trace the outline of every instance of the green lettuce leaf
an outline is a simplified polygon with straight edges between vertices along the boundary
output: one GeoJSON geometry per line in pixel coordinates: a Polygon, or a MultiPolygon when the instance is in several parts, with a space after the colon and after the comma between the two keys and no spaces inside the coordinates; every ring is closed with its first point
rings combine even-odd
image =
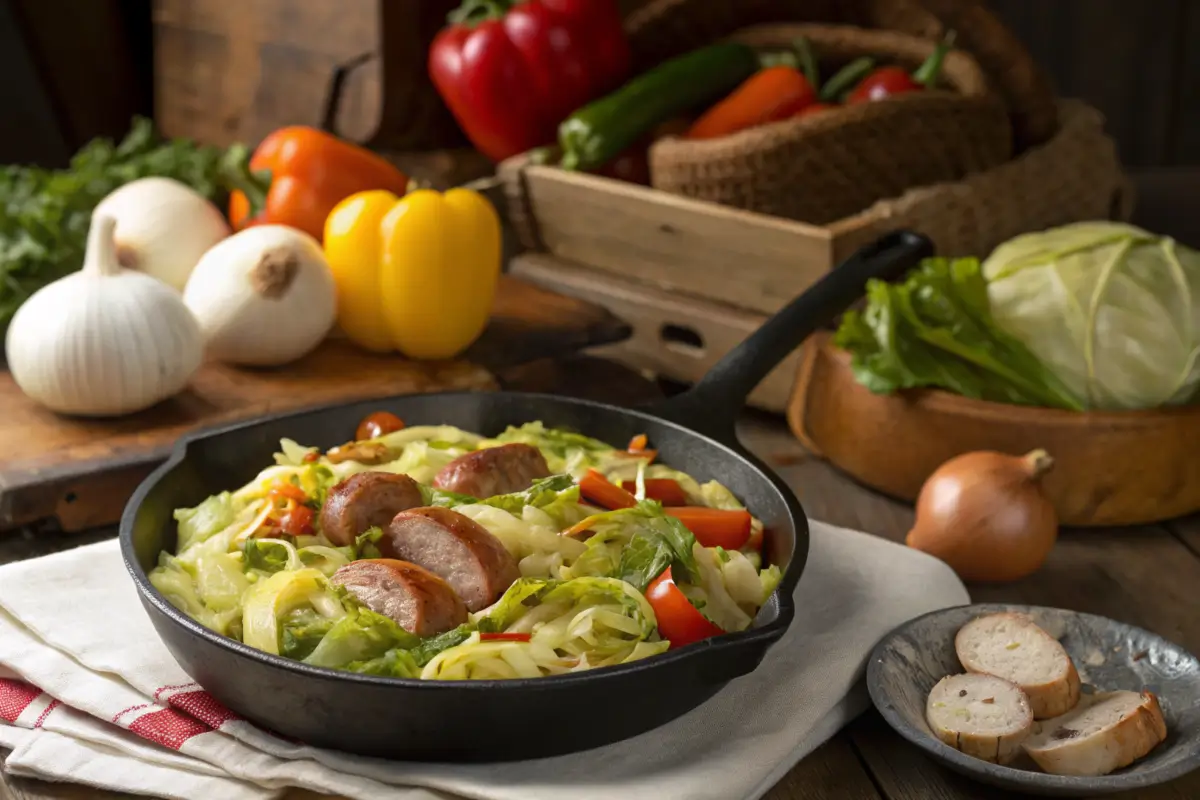
{"type": "Polygon", "coordinates": [[[859,383],[875,393],[886,394],[909,388],[934,387],[949,390],[971,398],[1005,403],[1081,410],[1082,402],[1017,339],[1001,331],[991,316],[987,286],[978,259],[926,259],[900,282],[891,284],[876,280],[867,283],[867,309],[845,313],[834,340],[837,346],[851,353],[854,374],[859,383]]]}

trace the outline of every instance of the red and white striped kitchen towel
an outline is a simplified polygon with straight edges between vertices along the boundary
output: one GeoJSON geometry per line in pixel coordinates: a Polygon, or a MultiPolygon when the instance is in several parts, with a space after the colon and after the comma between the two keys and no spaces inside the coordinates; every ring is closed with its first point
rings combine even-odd
{"type": "MultiPolygon", "coordinates": [[[[860,680],[870,649],[890,628],[928,611],[969,602],[963,584],[938,560],[867,535],[813,522],[810,560],[796,593],[798,612],[792,627],[755,672],[736,681],[695,711],[641,736],[584,753],[526,762],[467,765],[382,761],[308,747],[268,734],[219,705],[181,670],[158,639],[137,598],[114,540],[0,568],[0,745],[12,748],[4,769],[16,774],[180,800],[256,800],[275,797],[291,786],[358,799],[596,800],[600,798],[719,800],[761,797],[796,763],[867,706],[860,680]]],[[[574,716],[563,724],[587,724],[574,716]]]]}

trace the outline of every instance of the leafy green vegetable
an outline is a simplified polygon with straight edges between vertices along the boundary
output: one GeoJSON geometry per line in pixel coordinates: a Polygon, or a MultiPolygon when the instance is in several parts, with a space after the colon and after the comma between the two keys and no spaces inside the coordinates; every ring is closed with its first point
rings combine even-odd
{"type": "Polygon", "coordinates": [[[676,568],[673,574],[679,582],[697,574],[698,570],[693,551],[695,537],[680,521],[665,514],[660,503],[652,500],[643,500],[635,507],[605,512],[590,517],[590,528],[596,532],[587,542],[587,549],[563,575],[568,578],[591,577],[614,577],[626,581],[641,592],[668,566],[676,568]]]}
{"type": "Polygon", "coordinates": [[[294,557],[294,548],[290,553],[288,547],[285,543],[275,540],[264,540],[251,537],[247,538],[243,546],[246,567],[259,570],[268,573],[274,573],[289,567],[294,557]]]}
{"type": "Polygon", "coordinates": [[[408,653],[418,666],[424,666],[438,654],[450,648],[458,645],[470,637],[476,628],[468,622],[456,628],[438,635],[424,639],[414,646],[408,649],[408,653]]]}
{"type": "Polygon", "coordinates": [[[304,661],[310,665],[333,668],[344,668],[352,662],[366,661],[380,657],[393,648],[411,649],[421,643],[419,638],[403,629],[391,619],[360,605],[350,605],[345,616],[338,620],[304,661]]]}
{"type": "Polygon", "coordinates": [[[998,326],[1022,342],[1092,409],[1132,410],[1195,402],[1200,391],[1200,252],[1137,227],[1116,222],[1099,221],[1078,223],[1017,237],[999,246],[982,265],[992,312],[998,326]]]}
{"type": "MultiPolygon", "coordinates": [[[[175,552],[181,553],[194,545],[201,543],[228,527],[234,520],[237,513],[231,492],[223,492],[207,498],[196,507],[179,509],[174,512],[174,517],[178,524],[178,544],[175,552]]],[[[0,272],[4,264],[0,261],[0,272]]]]}
{"type": "Polygon", "coordinates": [[[335,620],[319,614],[313,610],[305,608],[294,611],[282,622],[280,637],[280,654],[286,657],[302,661],[309,656],[335,625],[335,620]]]}
{"type": "Polygon", "coordinates": [[[492,441],[499,443],[524,443],[540,449],[552,472],[574,474],[578,471],[598,464],[598,457],[612,452],[614,448],[608,444],[576,432],[553,428],[547,428],[538,420],[518,427],[512,425],[492,441]]]}
{"type": "Polygon", "coordinates": [[[92,140],[73,157],[69,169],[52,170],[20,165],[0,166],[0,340],[17,308],[39,288],[81,268],[92,210],[108,193],[133,180],[150,176],[170,177],[187,185],[223,208],[228,196],[224,176],[233,163],[244,162],[249,153],[240,144],[229,150],[198,145],[185,139],[161,140],[148,119],[136,118],[128,135],[119,144],[103,139],[92,140]]]}
{"type": "Polygon", "coordinates": [[[383,535],[382,528],[375,526],[368,529],[356,537],[355,542],[355,549],[359,558],[366,559],[375,559],[383,557],[376,544],[383,535]]]}
{"type": "Polygon", "coordinates": [[[972,398],[1008,403],[1080,410],[1084,404],[1025,345],[996,326],[989,309],[988,288],[977,259],[932,258],[910,272],[902,282],[891,284],[876,280],[867,283],[867,308],[861,313],[852,310],[844,316],[834,342],[852,354],[852,367],[857,380],[873,392],[884,394],[915,387],[939,387],[972,398]]]}
{"type": "Polygon", "coordinates": [[[406,678],[416,678],[420,676],[422,666],[415,661],[410,651],[397,648],[393,648],[377,658],[363,661],[352,662],[344,667],[350,671],[371,675],[406,678]]]}
{"type": "Polygon", "coordinates": [[[526,505],[542,509],[560,500],[561,493],[573,491],[573,501],[578,502],[578,487],[571,476],[566,474],[559,474],[535,481],[527,490],[511,494],[499,495],[479,501],[473,501],[498,508],[519,516],[526,505]]]}

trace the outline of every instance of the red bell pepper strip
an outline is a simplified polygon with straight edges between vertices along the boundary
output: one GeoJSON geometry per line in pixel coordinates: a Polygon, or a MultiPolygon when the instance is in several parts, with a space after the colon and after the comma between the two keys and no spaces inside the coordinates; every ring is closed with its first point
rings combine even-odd
{"type": "Polygon", "coordinates": [[[516,632],[512,633],[498,632],[482,632],[480,635],[480,641],[498,641],[527,642],[531,641],[531,634],[516,632]]]}
{"type": "Polygon", "coordinates": [[[745,510],[726,510],[703,507],[678,507],[664,509],[667,514],[678,519],[691,531],[702,546],[709,547],[721,547],[727,550],[740,550],[747,542],[751,534],[752,520],[750,513],[745,510]]]}
{"type": "Polygon", "coordinates": [[[604,476],[594,470],[589,470],[579,483],[581,496],[589,503],[611,510],[633,507],[637,505],[637,501],[633,494],[607,480],[604,476]]]}
{"type": "Polygon", "coordinates": [[[496,161],[557,141],[557,125],[577,109],[621,86],[631,74],[631,55],[618,5],[614,0],[467,0],[450,16],[450,25],[434,37],[427,65],[433,83],[469,139],[485,156],[496,161]]]}
{"type": "Polygon", "coordinates": [[[663,639],[670,640],[670,650],[724,633],[722,629],[703,616],[691,603],[673,580],[671,568],[669,567],[648,585],[645,596],[655,613],[659,632],[663,639]]]}
{"type": "MultiPolygon", "coordinates": [[[[686,493],[677,481],[670,479],[644,479],[645,495],[648,499],[656,500],[666,506],[686,506],[689,500],[686,493]]],[[[636,492],[636,480],[627,480],[622,482],[622,488],[631,493],[636,492]]]]}

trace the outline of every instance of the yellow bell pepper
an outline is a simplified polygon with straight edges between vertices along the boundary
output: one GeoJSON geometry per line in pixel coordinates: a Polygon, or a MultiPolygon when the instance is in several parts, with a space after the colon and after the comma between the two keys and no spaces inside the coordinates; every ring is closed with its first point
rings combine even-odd
{"type": "Polygon", "coordinates": [[[339,326],[351,341],[372,352],[398,351],[413,359],[446,359],[459,355],[481,335],[489,318],[501,269],[502,248],[499,216],[490,202],[476,191],[458,188],[442,193],[427,189],[413,191],[401,198],[385,190],[364,191],[347,197],[333,209],[326,220],[323,247],[337,286],[339,326]]]}

